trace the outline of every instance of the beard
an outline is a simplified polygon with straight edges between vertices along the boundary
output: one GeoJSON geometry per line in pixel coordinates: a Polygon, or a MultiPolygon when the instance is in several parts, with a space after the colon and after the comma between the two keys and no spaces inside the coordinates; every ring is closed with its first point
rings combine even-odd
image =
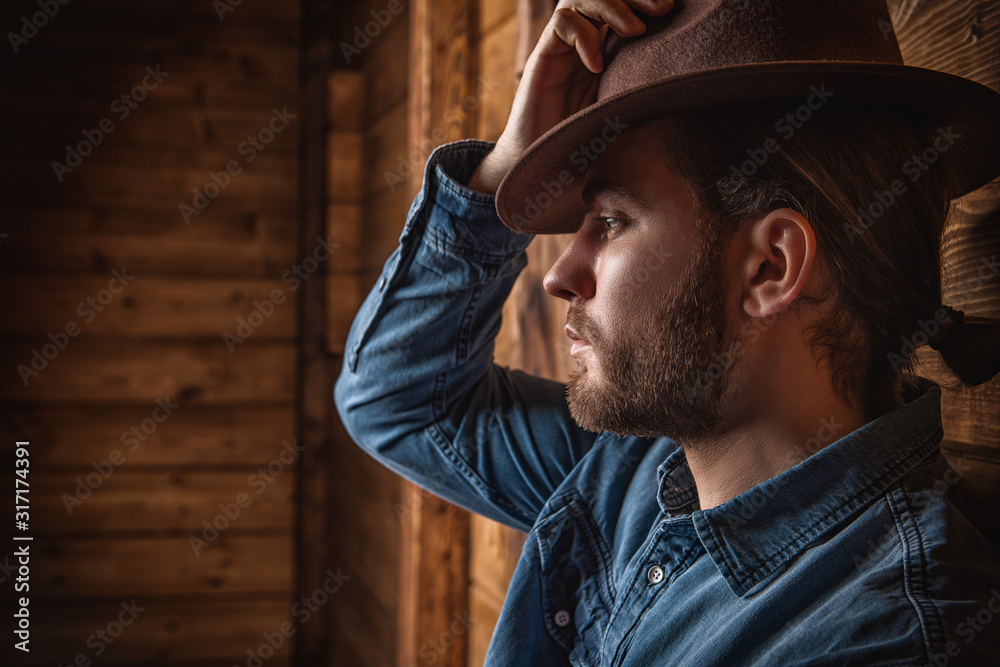
{"type": "Polygon", "coordinates": [[[680,283],[663,300],[653,304],[645,303],[620,310],[629,313],[629,321],[618,320],[613,331],[599,330],[583,310],[571,305],[566,322],[591,345],[589,354],[596,358],[599,372],[584,365],[572,372],[567,387],[568,405],[573,419],[584,429],[597,432],[609,431],[624,436],[665,437],[688,442],[702,440],[722,432],[732,418],[734,375],[743,367],[738,363],[742,348],[726,322],[724,286],[721,265],[723,241],[716,239],[701,248],[680,283]]]}

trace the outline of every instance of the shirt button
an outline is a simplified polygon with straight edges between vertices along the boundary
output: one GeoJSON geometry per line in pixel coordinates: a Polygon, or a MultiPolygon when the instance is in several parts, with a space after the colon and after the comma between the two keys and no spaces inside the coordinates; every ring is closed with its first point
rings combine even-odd
{"type": "Polygon", "coordinates": [[[647,574],[648,581],[652,584],[658,584],[663,580],[664,576],[664,569],[656,564],[648,569],[647,574]]]}
{"type": "Polygon", "coordinates": [[[384,289],[386,282],[386,278],[382,277],[379,282],[378,285],[378,290],[381,291],[384,289]]]}
{"type": "Polygon", "coordinates": [[[568,612],[564,610],[559,610],[554,616],[554,620],[557,626],[564,627],[569,624],[570,620],[570,616],[568,612]]]}

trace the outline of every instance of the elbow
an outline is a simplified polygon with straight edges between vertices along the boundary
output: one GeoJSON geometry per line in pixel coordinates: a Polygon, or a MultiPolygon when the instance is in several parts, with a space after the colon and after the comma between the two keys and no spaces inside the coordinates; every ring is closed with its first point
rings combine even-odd
{"type": "Polygon", "coordinates": [[[405,396],[406,392],[400,392],[383,381],[387,376],[382,373],[376,373],[359,365],[356,371],[349,370],[346,361],[334,385],[333,398],[336,411],[343,426],[350,438],[361,448],[377,458],[392,446],[408,429],[403,414],[405,410],[399,403],[401,394],[405,396]]]}
{"type": "Polygon", "coordinates": [[[365,420],[363,414],[362,388],[359,384],[357,374],[350,370],[345,359],[344,364],[334,386],[333,398],[336,411],[341,422],[347,433],[354,442],[360,445],[367,439],[363,427],[365,420]]]}

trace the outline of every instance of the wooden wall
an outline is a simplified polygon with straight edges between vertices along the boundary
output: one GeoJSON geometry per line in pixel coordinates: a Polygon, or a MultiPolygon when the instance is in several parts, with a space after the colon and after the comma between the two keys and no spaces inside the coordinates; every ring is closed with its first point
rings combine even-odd
{"type": "MultiPolygon", "coordinates": [[[[386,10],[385,2],[370,0],[343,8],[337,47],[333,49],[329,93],[330,105],[328,230],[346,251],[328,281],[330,310],[328,343],[334,356],[333,376],[339,375],[347,326],[398,240],[410,201],[406,184],[387,179],[384,172],[397,173],[400,157],[407,154],[406,120],[410,3],[403,3],[381,32],[357,53],[349,48],[346,54],[340,44],[355,46],[356,30],[372,20],[371,11],[386,10]]],[[[333,559],[353,574],[352,586],[344,589],[342,604],[334,609],[331,665],[383,666],[395,664],[400,570],[400,532],[406,516],[400,501],[400,479],[365,454],[348,437],[333,414],[332,450],[338,473],[333,489],[330,519],[335,534],[333,559]]]]}
{"type": "MultiPolygon", "coordinates": [[[[355,249],[353,262],[330,277],[331,293],[355,295],[358,301],[372,286],[383,263],[395,247],[428,153],[425,143],[415,142],[408,129],[415,100],[408,81],[413,71],[413,34],[429,16],[415,17],[412,3],[404,3],[403,10],[356,56],[350,49],[331,78],[331,201],[329,217],[332,232],[342,242],[355,249]],[[361,98],[361,104],[353,107],[335,101],[361,98]],[[360,178],[352,178],[351,164],[360,163],[360,178]]],[[[435,500],[429,493],[406,484],[361,452],[337,425],[334,440],[335,457],[350,473],[339,477],[332,516],[345,539],[337,540],[337,560],[357,576],[339,612],[335,632],[336,664],[382,665],[393,664],[429,664],[431,654],[419,628],[405,629],[405,603],[403,580],[420,576],[402,542],[415,540],[411,532],[419,517],[435,500]]],[[[462,16],[472,6],[476,71],[492,83],[480,94],[479,104],[456,115],[452,105],[435,98],[427,103],[437,109],[423,120],[429,132],[446,127],[445,113],[467,124],[463,136],[497,137],[504,124],[515,85],[514,66],[515,19],[514,1],[463,3],[462,16]]],[[[450,611],[474,618],[467,636],[461,637],[443,654],[434,653],[434,664],[481,664],[522,538],[490,522],[472,516],[473,533],[469,546],[469,593],[450,611]]],[[[354,45],[355,29],[371,20],[371,12],[385,8],[382,3],[365,2],[342,20],[340,40],[354,45]]],[[[336,316],[331,315],[330,332],[338,328],[336,316]]],[[[430,619],[424,632],[433,634],[434,620],[430,619]]],[[[330,352],[342,354],[334,345],[330,352]]]]}
{"type": "MultiPolygon", "coordinates": [[[[4,641],[2,664],[69,664],[80,653],[93,660],[98,646],[88,636],[116,620],[123,601],[145,609],[100,656],[101,663],[233,665],[292,617],[296,462],[280,463],[283,443],[296,441],[297,292],[285,272],[303,257],[298,248],[298,117],[270,137],[264,132],[253,160],[245,139],[269,127],[276,109],[299,115],[299,4],[95,0],[64,4],[15,54],[5,42],[3,97],[5,145],[0,155],[0,336],[0,426],[5,496],[12,496],[13,440],[31,442],[31,654],[9,657],[10,640],[4,641]],[[229,163],[240,169],[202,210],[185,221],[179,204],[193,205],[193,188],[203,189],[229,163]],[[196,556],[189,537],[203,537],[203,520],[225,525],[220,502],[231,512],[239,497],[253,501],[196,556]],[[223,338],[264,301],[280,297],[245,342],[228,349],[223,338]],[[69,326],[76,334],[25,384],[18,370],[69,326]],[[89,136],[89,154],[59,181],[52,165],[89,136]],[[64,499],[75,494],[80,479],[93,481],[94,489],[68,512],[64,499]],[[132,276],[124,287],[112,281],[116,271],[132,276]],[[168,418],[156,404],[176,404],[168,418]],[[268,465],[275,476],[251,478],[268,465]],[[162,72],[156,87],[146,68],[162,72]],[[125,435],[136,426],[144,441],[125,435]]],[[[4,33],[38,10],[37,2],[15,2],[5,7],[4,33]]],[[[289,639],[266,664],[289,664],[289,639]]]]}
{"type": "MultiPolygon", "coordinates": [[[[1000,4],[955,0],[925,5],[908,0],[893,0],[889,4],[905,63],[959,74],[1000,91],[1000,4]]],[[[1000,551],[1000,527],[995,520],[1000,505],[1000,377],[970,390],[945,389],[942,399],[942,416],[945,430],[944,453],[962,475],[958,490],[966,499],[969,517],[1000,551]]],[[[987,186],[955,202],[942,248],[944,267],[942,274],[944,303],[973,314],[1000,317],[1000,276],[988,271],[980,273],[985,260],[993,261],[1000,250],[1000,178],[987,186]]],[[[952,381],[938,354],[926,347],[919,351],[921,373],[947,387],[952,381]]]]}

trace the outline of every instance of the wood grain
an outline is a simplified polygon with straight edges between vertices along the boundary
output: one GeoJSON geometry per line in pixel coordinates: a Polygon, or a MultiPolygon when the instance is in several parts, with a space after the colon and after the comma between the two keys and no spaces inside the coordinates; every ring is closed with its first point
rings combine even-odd
{"type": "Polygon", "coordinates": [[[241,318],[245,320],[256,311],[263,321],[253,332],[253,340],[289,340],[295,332],[295,283],[277,280],[185,278],[166,278],[150,277],[123,265],[115,270],[125,269],[125,286],[110,272],[102,277],[30,276],[5,276],[6,289],[0,295],[0,309],[6,312],[19,312],[21,316],[0,321],[0,333],[46,334],[65,330],[67,323],[74,322],[81,328],[80,336],[121,335],[130,338],[182,338],[195,336],[220,337],[226,331],[235,332],[241,318]],[[113,279],[112,289],[121,290],[116,294],[107,289],[113,279]]]}
{"type": "Polygon", "coordinates": [[[96,209],[82,208],[19,210],[11,222],[7,243],[0,244],[0,273],[18,273],[107,272],[114,268],[126,267],[139,272],[160,274],[278,276],[287,271],[297,258],[294,235],[295,218],[287,214],[245,210],[242,203],[217,201],[207,213],[194,218],[192,224],[186,225],[176,206],[150,213],[120,205],[96,209]]]}
{"type": "Polygon", "coordinates": [[[479,46],[480,72],[494,90],[482,96],[481,105],[477,114],[477,128],[476,137],[488,141],[496,141],[505,127],[510,110],[517,81],[514,63],[514,52],[516,40],[516,22],[512,14],[495,25],[492,30],[482,36],[479,46]]]}
{"type": "MultiPolygon", "coordinates": [[[[241,473],[222,472],[208,473],[155,472],[149,473],[135,472],[124,463],[116,467],[110,460],[102,459],[89,472],[50,474],[35,473],[32,477],[32,527],[35,534],[44,534],[49,537],[61,534],[86,535],[148,530],[152,527],[159,531],[200,535],[204,529],[203,520],[210,524],[221,514],[239,512],[229,523],[234,529],[288,529],[293,520],[294,466],[273,464],[272,471],[284,470],[281,474],[271,475],[264,464],[261,472],[241,473]]],[[[276,462],[278,453],[276,448],[272,455],[276,462]]]]}
{"type": "MultiPolygon", "coordinates": [[[[280,631],[282,624],[291,621],[290,604],[286,599],[169,601],[160,599],[137,599],[135,604],[142,610],[132,624],[126,628],[101,657],[101,663],[127,661],[133,664],[150,661],[213,660],[242,663],[247,659],[246,650],[256,650],[264,640],[261,634],[280,631]]],[[[123,609],[119,603],[92,603],[75,605],[48,605],[37,607],[37,634],[46,640],[31,643],[30,662],[17,664],[36,665],[70,664],[82,651],[93,657],[93,649],[85,644],[98,628],[116,620],[123,609]]],[[[288,663],[290,642],[285,642],[266,663],[269,667],[288,663]]],[[[123,602],[130,605],[132,597],[123,602]]]]}
{"type": "MultiPolygon", "coordinates": [[[[568,243],[569,236],[538,235],[528,249],[528,265],[519,278],[503,307],[501,328],[495,341],[494,359],[496,363],[562,381],[568,377],[569,357],[561,333],[565,320],[566,302],[550,297],[542,288],[541,278],[568,243]]],[[[470,573],[469,602],[475,622],[470,629],[468,666],[481,665],[486,652],[511,578],[525,540],[525,534],[479,516],[472,516],[470,535],[470,573]]],[[[496,23],[480,44],[480,74],[502,82],[497,91],[487,98],[478,115],[479,137],[494,140],[504,127],[513,97],[519,72],[555,5],[537,0],[517,0],[515,15],[496,23]]]]}
{"type": "MultiPolygon", "coordinates": [[[[947,71],[1000,90],[1000,7],[996,3],[953,0],[936,3],[919,3],[912,0],[896,0],[889,3],[904,59],[909,64],[947,71]]],[[[946,453],[955,464],[968,462],[972,469],[965,484],[977,502],[973,504],[974,520],[984,532],[991,530],[1000,501],[995,492],[1000,469],[1000,381],[996,378],[974,389],[954,389],[955,380],[938,355],[927,348],[918,351],[919,372],[945,386],[942,396],[942,415],[946,440],[951,441],[946,453]],[[975,456],[967,456],[970,449],[976,452],[975,456]]],[[[1000,186],[1000,179],[955,203],[942,246],[943,272],[943,302],[970,313],[1000,317],[1000,278],[988,267],[1000,250],[1000,186]]]]}
{"type": "MultiPolygon", "coordinates": [[[[27,440],[32,443],[32,464],[41,472],[90,471],[92,462],[106,461],[116,451],[123,455],[129,469],[186,470],[210,467],[251,471],[272,460],[282,441],[294,437],[294,414],[291,406],[273,407],[231,407],[197,406],[179,401],[175,395],[171,400],[180,406],[162,423],[148,422],[157,406],[155,401],[129,407],[114,405],[83,407],[30,404],[0,407],[0,436],[8,440],[27,440]],[[131,432],[138,428],[141,439],[131,432]],[[134,436],[140,444],[134,447],[134,436]]],[[[13,470],[12,453],[4,454],[5,470],[13,470]]]]}
{"type": "MultiPolygon", "coordinates": [[[[453,113],[473,92],[477,71],[476,54],[477,2],[473,0],[450,0],[443,2],[417,0],[411,4],[411,23],[408,114],[408,153],[419,153],[424,147],[471,136],[475,129],[474,116],[453,113]]],[[[452,613],[468,610],[467,578],[468,574],[469,518],[467,512],[431,495],[403,524],[401,543],[402,566],[398,634],[397,665],[405,666],[420,660],[421,648],[436,640],[452,621],[452,613]]],[[[449,667],[465,666],[467,659],[468,634],[456,636],[450,649],[436,659],[439,664],[449,667]]],[[[400,497],[407,498],[418,492],[411,484],[404,482],[400,497]]],[[[409,190],[412,199],[419,187],[419,181],[411,178],[409,190]]]]}
{"type": "Polygon", "coordinates": [[[408,90],[408,55],[410,47],[410,8],[408,3],[404,3],[403,12],[398,15],[374,44],[366,50],[365,105],[369,125],[379,119],[389,110],[401,103],[405,104],[408,90]]]}
{"type": "MultiPolygon", "coordinates": [[[[120,601],[135,599],[147,609],[96,662],[232,666],[290,616],[295,555],[295,465],[274,479],[211,546],[195,557],[186,537],[248,487],[248,476],[276,457],[282,440],[296,437],[299,330],[297,295],[280,278],[310,245],[301,234],[300,105],[302,3],[240,3],[220,19],[212,2],[94,0],[63,5],[5,72],[2,96],[11,126],[0,161],[2,320],[0,324],[0,434],[32,441],[33,524],[32,563],[32,662],[19,664],[66,664],[87,648],[86,638],[113,619],[120,601]],[[83,330],[25,387],[15,368],[72,320],[83,330]],[[221,336],[278,288],[289,296],[232,355],[221,336]],[[115,127],[59,182],[51,166],[106,117],[115,127]],[[205,209],[185,223],[179,208],[232,160],[240,166],[205,209]],[[123,269],[137,277],[89,322],[78,310],[80,302],[107,289],[111,271],[123,269]],[[69,515],[61,499],[114,455],[123,462],[69,515]],[[269,125],[275,106],[297,116],[250,161],[240,144],[269,125]],[[146,95],[124,118],[110,105],[134,90],[146,95]],[[122,440],[131,427],[156,426],[132,452],[122,440]],[[157,65],[168,75],[147,93],[134,87],[157,65]],[[179,405],[165,421],[152,421],[157,398],[179,405]]],[[[291,641],[266,664],[290,664],[291,641]]],[[[13,470],[9,451],[3,451],[4,470],[13,470]]]]}
{"type": "Polygon", "coordinates": [[[186,535],[168,538],[98,539],[79,539],[37,544],[37,554],[32,556],[33,582],[38,581],[37,591],[33,586],[33,599],[67,599],[96,595],[120,599],[158,595],[202,595],[212,593],[287,593],[291,590],[292,544],[289,533],[254,536],[236,536],[225,532],[196,557],[186,535]]]}
{"type": "Polygon", "coordinates": [[[221,339],[211,343],[167,343],[121,340],[74,340],[36,377],[31,377],[26,387],[16,371],[16,366],[31,362],[33,350],[45,345],[46,339],[34,337],[5,345],[2,358],[7,371],[0,378],[0,398],[10,401],[127,405],[131,404],[150,405],[158,398],[173,397],[186,404],[236,404],[256,401],[273,404],[290,404],[294,397],[294,371],[295,349],[291,344],[246,343],[231,354],[221,339]]]}

